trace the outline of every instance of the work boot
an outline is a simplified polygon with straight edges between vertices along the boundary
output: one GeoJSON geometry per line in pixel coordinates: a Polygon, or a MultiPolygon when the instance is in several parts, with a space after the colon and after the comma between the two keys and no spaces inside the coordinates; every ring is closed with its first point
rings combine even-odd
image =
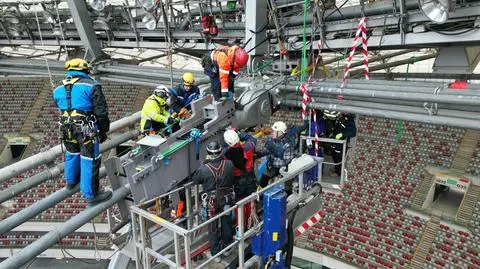
{"type": "Polygon", "coordinates": [[[94,198],[88,201],[89,203],[89,205],[94,205],[107,200],[111,198],[112,194],[112,192],[110,191],[105,191],[103,192],[97,193],[94,198]]]}
{"type": "Polygon", "coordinates": [[[66,187],[66,189],[70,190],[74,188],[78,185],[78,182],[74,184],[69,184],[67,183],[65,187],[66,187]]]}

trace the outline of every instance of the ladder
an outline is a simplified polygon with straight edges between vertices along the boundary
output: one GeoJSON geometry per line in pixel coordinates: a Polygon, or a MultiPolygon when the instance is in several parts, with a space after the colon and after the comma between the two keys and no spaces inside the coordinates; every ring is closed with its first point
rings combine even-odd
{"type": "Polygon", "coordinates": [[[422,234],[421,239],[415,251],[414,257],[412,259],[410,266],[411,269],[421,269],[425,268],[424,264],[428,253],[433,243],[438,230],[440,225],[440,217],[433,215],[430,219],[427,225],[422,234]]]}
{"type": "Polygon", "coordinates": [[[465,133],[460,144],[458,149],[452,162],[451,168],[457,170],[464,173],[467,169],[472,159],[472,155],[476,148],[478,143],[480,142],[480,131],[476,130],[472,130],[468,129],[465,133]]]}
{"type": "Polygon", "coordinates": [[[473,212],[480,197],[480,186],[472,184],[471,184],[467,190],[464,195],[464,197],[458,210],[456,217],[456,221],[461,224],[467,226],[469,225],[473,212]]]}
{"type": "Polygon", "coordinates": [[[434,175],[427,173],[425,178],[424,178],[420,184],[419,188],[415,195],[413,196],[412,205],[413,208],[418,210],[422,210],[425,199],[435,179],[435,175],[434,175]]]}

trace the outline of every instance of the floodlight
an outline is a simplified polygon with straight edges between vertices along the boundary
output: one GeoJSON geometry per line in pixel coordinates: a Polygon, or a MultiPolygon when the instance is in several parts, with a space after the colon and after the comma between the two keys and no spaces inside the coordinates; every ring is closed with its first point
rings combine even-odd
{"type": "Polygon", "coordinates": [[[105,7],[106,0],[92,0],[90,1],[90,5],[94,10],[98,11],[102,11],[105,7]]]}
{"type": "Polygon", "coordinates": [[[432,22],[441,24],[442,23],[446,22],[448,18],[448,14],[450,10],[450,1],[452,0],[419,0],[419,6],[425,16],[427,16],[432,22]]]}
{"type": "Polygon", "coordinates": [[[95,29],[100,29],[105,31],[109,31],[110,29],[110,27],[108,23],[105,19],[101,18],[97,18],[97,19],[93,21],[94,30],[95,29]]]}
{"type": "Polygon", "coordinates": [[[156,28],[157,24],[156,18],[152,15],[152,14],[148,13],[143,17],[142,21],[147,29],[150,30],[154,30],[156,28]]]}

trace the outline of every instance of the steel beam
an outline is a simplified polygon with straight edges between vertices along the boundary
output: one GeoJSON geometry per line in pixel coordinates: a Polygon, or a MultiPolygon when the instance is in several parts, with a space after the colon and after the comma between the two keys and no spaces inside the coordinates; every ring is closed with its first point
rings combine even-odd
{"type": "Polygon", "coordinates": [[[95,31],[93,27],[91,18],[86,6],[86,1],[71,0],[67,0],[70,12],[72,16],[79,35],[87,52],[87,58],[91,60],[99,59],[103,54],[101,50],[101,45],[96,36],[95,31]]]}
{"type": "MultiPolygon", "coordinates": [[[[442,125],[470,129],[480,130],[480,125],[477,120],[464,119],[456,118],[454,114],[452,117],[435,116],[431,116],[418,114],[393,111],[378,109],[350,106],[316,102],[308,104],[307,106],[315,109],[339,111],[344,112],[376,117],[388,118],[400,120],[404,120],[416,122],[422,122],[435,125],[442,125]]],[[[295,100],[284,100],[281,105],[298,107],[302,107],[302,102],[295,100]]]]}
{"type": "MultiPolygon", "coordinates": [[[[46,151],[34,155],[13,164],[0,169],[0,182],[2,182],[29,170],[35,168],[40,165],[46,163],[53,161],[57,157],[62,153],[61,145],[59,144],[46,151]]],[[[121,119],[111,123],[110,128],[110,133],[114,132],[128,126],[133,126],[140,121],[141,112],[137,112],[129,116],[121,119]]]]}
{"type": "Polygon", "coordinates": [[[388,80],[397,78],[408,79],[435,79],[452,80],[456,79],[457,80],[480,80],[480,74],[477,73],[473,74],[457,74],[435,73],[405,73],[401,72],[385,73],[376,72],[374,73],[370,73],[370,78],[388,79],[388,80]]]}
{"type": "MultiPolygon", "coordinates": [[[[36,186],[50,179],[54,179],[61,174],[64,170],[64,163],[60,163],[53,167],[45,170],[29,178],[24,179],[23,181],[8,188],[0,191],[0,204],[31,188],[36,186]]],[[[106,141],[100,145],[100,153],[102,153],[112,149],[118,145],[136,137],[140,134],[139,130],[131,130],[131,131],[123,133],[113,138],[106,141]]]]}
{"type": "MultiPolygon", "coordinates": [[[[405,34],[405,42],[403,46],[401,44],[401,34],[395,34],[380,36],[370,36],[368,42],[368,47],[374,49],[379,49],[381,48],[386,49],[412,47],[437,47],[450,44],[454,41],[456,45],[470,45],[468,44],[476,45],[480,39],[480,29],[476,28],[476,29],[467,33],[455,35],[455,37],[434,32],[410,33],[405,34]]],[[[325,41],[329,48],[334,49],[340,49],[349,48],[351,45],[351,38],[338,38],[340,39],[328,40],[325,41]]],[[[300,46],[300,42],[296,42],[295,46],[300,46]]],[[[318,40],[313,41],[318,43],[318,40]]]]}
{"type": "Polygon", "coordinates": [[[110,199],[94,206],[88,207],[86,209],[69,220],[56,226],[54,229],[23,249],[18,253],[12,256],[0,263],[0,269],[11,269],[18,268],[32,260],[44,251],[54,245],[69,234],[73,232],[86,223],[87,223],[96,216],[107,209],[130,193],[130,185],[125,185],[125,186],[115,191],[110,199]]]}
{"type": "MultiPolygon", "coordinates": [[[[442,103],[451,104],[476,106],[480,105],[480,93],[475,96],[455,95],[440,95],[432,93],[431,94],[399,92],[393,92],[369,90],[359,90],[350,88],[324,87],[314,87],[309,90],[313,93],[331,95],[336,96],[340,95],[347,96],[363,97],[375,99],[376,98],[381,98],[399,100],[416,101],[420,101],[436,103],[442,103]]],[[[279,88],[284,90],[298,92],[297,87],[291,86],[280,86],[279,88]]]]}

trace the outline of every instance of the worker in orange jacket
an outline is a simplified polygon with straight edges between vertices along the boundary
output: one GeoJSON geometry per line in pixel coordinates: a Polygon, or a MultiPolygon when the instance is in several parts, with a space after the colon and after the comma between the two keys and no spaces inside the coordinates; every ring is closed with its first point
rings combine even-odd
{"type": "Polygon", "coordinates": [[[248,53],[240,47],[235,45],[236,46],[222,46],[215,49],[209,54],[205,55],[202,61],[202,65],[204,69],[205,74],[210,77],[212,92],[216,101],[220,100],[223,101],[233,99],[234,87],[234,81],[240,70],[243,67],[247,64],[249,57],[248,53]]]}

